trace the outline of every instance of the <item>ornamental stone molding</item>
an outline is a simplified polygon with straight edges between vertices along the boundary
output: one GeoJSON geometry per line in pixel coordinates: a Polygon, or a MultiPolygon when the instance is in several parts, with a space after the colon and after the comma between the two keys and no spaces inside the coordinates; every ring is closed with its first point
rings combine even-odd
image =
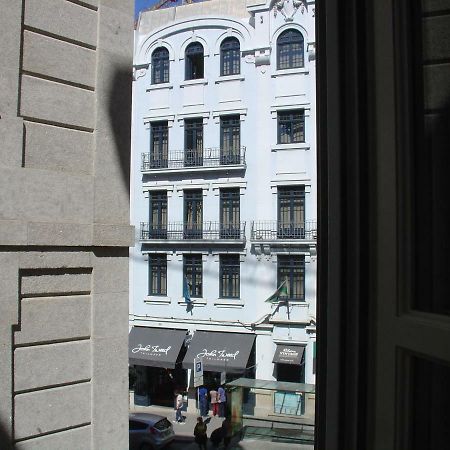
{"type": "Polygon", "coordinates": [[[274,17],[276,17],[279,11],[283,16],[285,21],[290,23],[293,19],[299,8],[303,15],[307,9],[307,3],[303,0],[280,0],[275,3],[273,7],[274,17]]]}

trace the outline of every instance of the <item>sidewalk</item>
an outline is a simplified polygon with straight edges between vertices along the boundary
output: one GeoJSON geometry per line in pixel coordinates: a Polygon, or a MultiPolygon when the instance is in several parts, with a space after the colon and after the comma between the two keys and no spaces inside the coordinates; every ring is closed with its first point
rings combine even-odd
{"type": "MultiPolygon", "coordinates": [[[[130,412],[144,412],[158,414],[166,417],[172,422],[177,441],[185,441],[183,446],[186,450],[199,448],[193,441],[193,432],[198,415],[195,413],[189,413],[183,410],[184,423],[180,424],[175,421],[175,412],[174,408],[156,406],[151,406],[147,407],[139,406],[130,406],[130,412]]],[[[270,441],[256,438],[252,436],[252,438],[242,440],[240,441],[236,436],[228,450],[237,449],[249,450],[254,449],[262,450],[265,449],[286,449],[295,448],[299,450],[312,450],[314,445],[294,443],[283,443],[270,441]]],[[[215,416],[204,419],[208,421],[208,438],[213,430],[221,427],[223,419],[215,416]]],[[[260,426],[262,422],[266,422],[266,427],[270,427],[271,422],[270,419],[264,420],[256,419],[244,419],[244,424],[248,423],[257,422],[260,426]]],[[[298,427],[291,422],[289,427],[298,427]]],[[[209,441],[208,448],[214,448],[209,441]]],[[[279,420],[274,418],[275,423],[279,420]]],[[[288,425],[289,421],[284,423],[288,425]]],[[[223,448],[222,444],[219,449],[223,448]]],[[[282,424],[284,422],[277,422],[282,424]]]]}

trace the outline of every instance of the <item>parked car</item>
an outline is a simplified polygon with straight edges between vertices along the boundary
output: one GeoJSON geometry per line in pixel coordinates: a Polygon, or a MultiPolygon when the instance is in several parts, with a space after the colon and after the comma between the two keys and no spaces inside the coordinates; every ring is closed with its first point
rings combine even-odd
{"type": "Polygon", "coordinates": [[[160,415],[148,413],[134,413],[129,415],[129,446],[130,450],[141,450],[160,449],[171,443],[174,439],[175,436],[171,422],[165,417],[160,415]]]}

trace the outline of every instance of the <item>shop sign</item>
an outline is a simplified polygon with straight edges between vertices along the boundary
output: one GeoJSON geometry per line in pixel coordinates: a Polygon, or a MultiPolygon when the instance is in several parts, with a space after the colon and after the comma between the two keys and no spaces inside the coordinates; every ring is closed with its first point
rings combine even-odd
{"type": "Polygon", "coordinates": [[[167,356],[169,351],[172,347],[171,346],[165,347],[165,348],[158,345],[145,345],[145,346],[139,343],[139,344],[135,347],[130,351],[134,354],[139,353],[137,354],[152,356],[152,357],[156,356],[160,356],[162,355],[167,356]]]}
{"type": "Polygon", "coordinates": [[[204,348],[201,352],[197,354],[197,358],[203,358],[207,360],[214,361],[228,361],[235,360],[240,353],[238,349],[234,352],[230,352],[225,349],[210,349],[204,348]]]}

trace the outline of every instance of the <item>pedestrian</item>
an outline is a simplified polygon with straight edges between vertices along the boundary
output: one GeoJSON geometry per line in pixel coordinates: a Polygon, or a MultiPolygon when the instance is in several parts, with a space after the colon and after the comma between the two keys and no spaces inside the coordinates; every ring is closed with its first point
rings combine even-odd
{"type": "Polygon", "coordinates": [[[231,421],[228,415],[222,423],[222,433],[224,444],[225,449],[227,448],[231,441],[232,434],[232,430],[231,421]]]}
{"type": "Polygon", "coordinates": [[[203,418],[208,416],[208,392],[205,386],[203,385],[199,387],[198,394],[199,406],[200,414],[203,418]]]}
{"type": "Polygon", "coordinates": [[[226,405],[226,394],[224,389],[221,385],[218,389],[218,393],[219,411],[219,417],[225,417],[226,405]]]}
{"type": "Polygon", "coordinates": [[[197,419],[197,424],[195,425],[194,432],[195,441],[198,445],[200,450],[206,450],[207,448],[207,426],[202,417],[200,415],[197,419]]]}
{"type": "Polygon", "coordinates": [[[214,388],[210,390],[210,398],[212,414],[213,416],[217,416],[218,414],[218,405],[219,407],[218,400],[218,393],[214,388]]]}
{"type": "Polygon", "coordinates": [[[183,403],[183,397],[180,391],[175,391],[176,398],[175,399],[175,404],[176,414],[175,421],[179,423],[183,423],[182,411],[183,403]]]}

